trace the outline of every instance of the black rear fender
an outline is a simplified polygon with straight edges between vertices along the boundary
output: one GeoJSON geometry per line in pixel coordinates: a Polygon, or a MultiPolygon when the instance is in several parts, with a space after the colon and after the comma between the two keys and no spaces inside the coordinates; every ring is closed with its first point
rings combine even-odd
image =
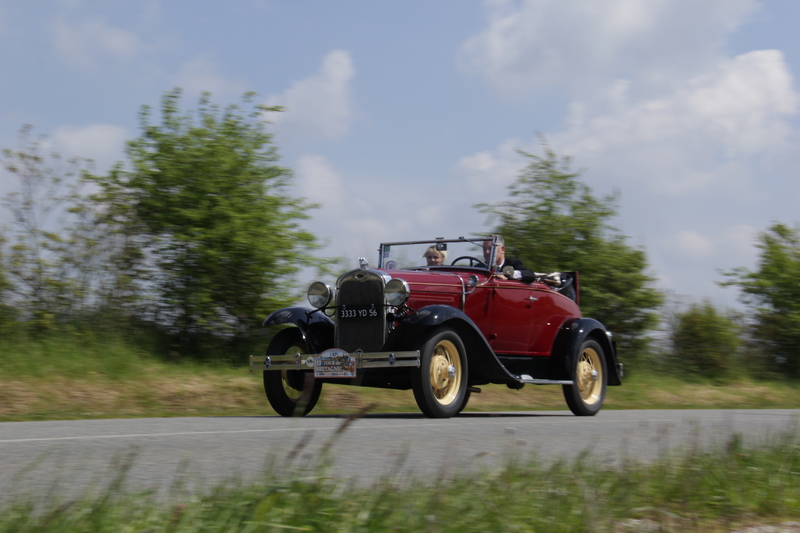
{"type": "Polygon", "coordinates": [[[577,355],[582,343],[588,339],[592,339],[599,343],[603,350],[609,377],[608,384],[614,386],[622,384],[617,362],[615,346],[605,326],[597,320],[590,318],[577,318],[569,320],[563,324],[557,336],[552,352],[555,374],[552,379],[569,379],[571,369],[575,363],[574,359],[577,355]]]}

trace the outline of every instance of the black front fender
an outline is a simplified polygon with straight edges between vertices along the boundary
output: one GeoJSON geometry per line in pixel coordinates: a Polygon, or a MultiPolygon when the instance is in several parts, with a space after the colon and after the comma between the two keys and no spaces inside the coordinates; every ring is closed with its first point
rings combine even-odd
{"type": "Polygon", "coordinates": [[[318,353],[328,348],[333,347],[335,326],[333,320],[319,310],[299,307],[292,307],[278,310],[269,315],[261,326],[277,326],[293,324],[300,330],[308,348],[311,353],[318,353]]]}

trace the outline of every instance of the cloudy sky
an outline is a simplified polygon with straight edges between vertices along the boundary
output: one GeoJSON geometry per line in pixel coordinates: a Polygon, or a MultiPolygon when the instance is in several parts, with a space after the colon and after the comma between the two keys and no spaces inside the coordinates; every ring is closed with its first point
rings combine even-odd
{"type": "MultiPolygon", "coordinates": [[[[307,227],[329,243],[325,255],[374,258],[379,241],[466,235],[490,229],[474,203],[502,201],[526,161],[516,150],[541,153],[537,136],[543,134],[557,153],[570,156],[596,195],[620,192],[620,214],[615,226],[646,251],[659,287],[691,298],[708,298],[720,307],[736,305],[736,290],[718,288],[719,270],[756,266],[755,235],[777,220],[794,226],[800,219],[800,93],[795,79],[800,71],[800,2],[791,0],[419,0],[388,2],[365,0],[160,0],[35,0],[0,0],[0,148],[17,148],[19,128],[28,123],[64,155],[93,158],[101,170],[122,159],[124,142],[139,135],[137,114],[143,104],[157,107],[164,92],[176,87],[184,89],[184,109],[194,108],[200,91],[210,91],[216,104],[236,103],[247,90],[258,93],[260,101],[287,107],[271,126],[284,163],[296,173],[295,193],[321,204],[307,227]]],[[[0,194],[14,188],[12,176],[0,173],[0,194]]]]}

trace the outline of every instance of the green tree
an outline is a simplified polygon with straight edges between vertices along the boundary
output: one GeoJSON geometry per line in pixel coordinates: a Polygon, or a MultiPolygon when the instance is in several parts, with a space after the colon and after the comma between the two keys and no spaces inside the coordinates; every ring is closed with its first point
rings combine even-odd
{"type": "Polygon", "coordinates": [[[729,376],[738,365],[739,353],[742,343],[740,327],[741,319],[734,314],[721,314],[710,302],[706,301],[701,304],[693,304],[675,316],[671,328],[672,358],[675,363],[674,368],[679,368],[682,373],[692,373],[716,379],[723,379],[729,376]]]}
{"type": "Polygon", "coordinates": [[[116,268],[118,275],[113,285],[116,294],[144,297],[146,317],[182,336],[184,349],[190,349],[193,338],[205,335],[240,335],[261,321],[270,309],[286,304],[294,295],[293,277],[301,268],[322,266],[325,262],[311,255],[319,246],[314,236],[301,228],[300,223],[314,206],[288,194],[291,172],[275,163],[279,159],[263,117],[266,112],[280,110],[252,104],[252,95],[247,95],[242,102],[251,110],[245,115],[236,104],[223,109],[211,103],[209,94],[201,96],[197,112],[180,112],[180,89],[166,93],[161,102],[161,123],[153,123],[151,108],[143,107],[140,118],[142,135],[127,146],[128,167],[117,166],[109,175],[95,180],[101,191],[94,196],[96,215],[117,241],[116,268]]]}
{"type": "Polygon", "coordinates": [[[30,139],[31,127],[25,126],[20,135],[21,148],[17,150],[3,149],[3,167],[17,178],[19,188],[5,197],[3,203],[11,215],[10,235],[5,256],[5,272],[9,289],[9,305],[16,309],[21,319],[39,331],[51,329],[56,322],[68,319],[86,304],[88,278],[79,274],[85,267],[74,255],[78,249],[72,239],[69,227],[72,213],[69,207],[79,195],[80,179],[89,166],[89,161],[81,158],[63,159],[58,153],[46,151],[46,139],[42,137],[30,139]]]}
{"type": "Polygon", "coordinates": [[[510,255],[519,257],[534,270],[542,272],[579,270],[581,308],[584,315],[601,320],[614,334],[622,355],[630,360],[639,356],[647,343],[646,334],[658,321],[656,310],[663,298],[652,285],[654,280],[646,271],[648,267],[645,251],[629,245],[626,238],[609,223],[617,213],[617,195],[597,198],[588,186],[580,181],[580,172],[571,171],[572,158],[559,156],[543,141],[544,156],[520,152],[531,160],[510,189],[509,199],[495,204],[478,204],[478,209],[489,215],[490,222],[496,222],[496,232],[503,235],[510,255]]]}
{"type": "Polygon", "coordinates": [[[9,305],[10,299],[10,288],[11,286],[6,273],[8,268],[5,260],[4,247],[6,241],[4,237],[0,234],[0,332],[4,332],[13,325],[15,315],[13,307],[9,305]]]}
{"type": "Polygon", "coordinates": [[[754,272],[741,267],[725,274],[730,280],[722,284],[741,287],[743,302],[752,308],[753,324],[751,335],[760,348],[781,372],[793,377],[800,377],[800,282],[800,228],[790,228],[783,224],[777,223],[759,235],[757,246],[761,252],[758,267],[754,272]]]}

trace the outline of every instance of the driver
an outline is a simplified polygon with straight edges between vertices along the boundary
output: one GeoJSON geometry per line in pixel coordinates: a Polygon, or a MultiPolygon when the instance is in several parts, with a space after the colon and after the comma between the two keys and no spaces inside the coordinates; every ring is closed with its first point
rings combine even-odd
{"type": "MultiPolygon", "coordinates": [[[[535,275],[523,265],[522,261],[516,258],[507,258],[505,255],[505,248],[503,236],[496,236],[495,262],[498,268],[495,277],[503,280],[510,279],[519,280],[525,283],[532,283],[535,279],[535,275]],[[510,278],[502,273],[503,269],[509,266],[513,268],[513,274],[510,278]]],[[[491,256],[492,246],[492,240],[485,240],[483,246],[483,252],[485,260],[488,264],[491,256]]],[[[491,235],[488,237],[495,237],[491,235]]]]}

